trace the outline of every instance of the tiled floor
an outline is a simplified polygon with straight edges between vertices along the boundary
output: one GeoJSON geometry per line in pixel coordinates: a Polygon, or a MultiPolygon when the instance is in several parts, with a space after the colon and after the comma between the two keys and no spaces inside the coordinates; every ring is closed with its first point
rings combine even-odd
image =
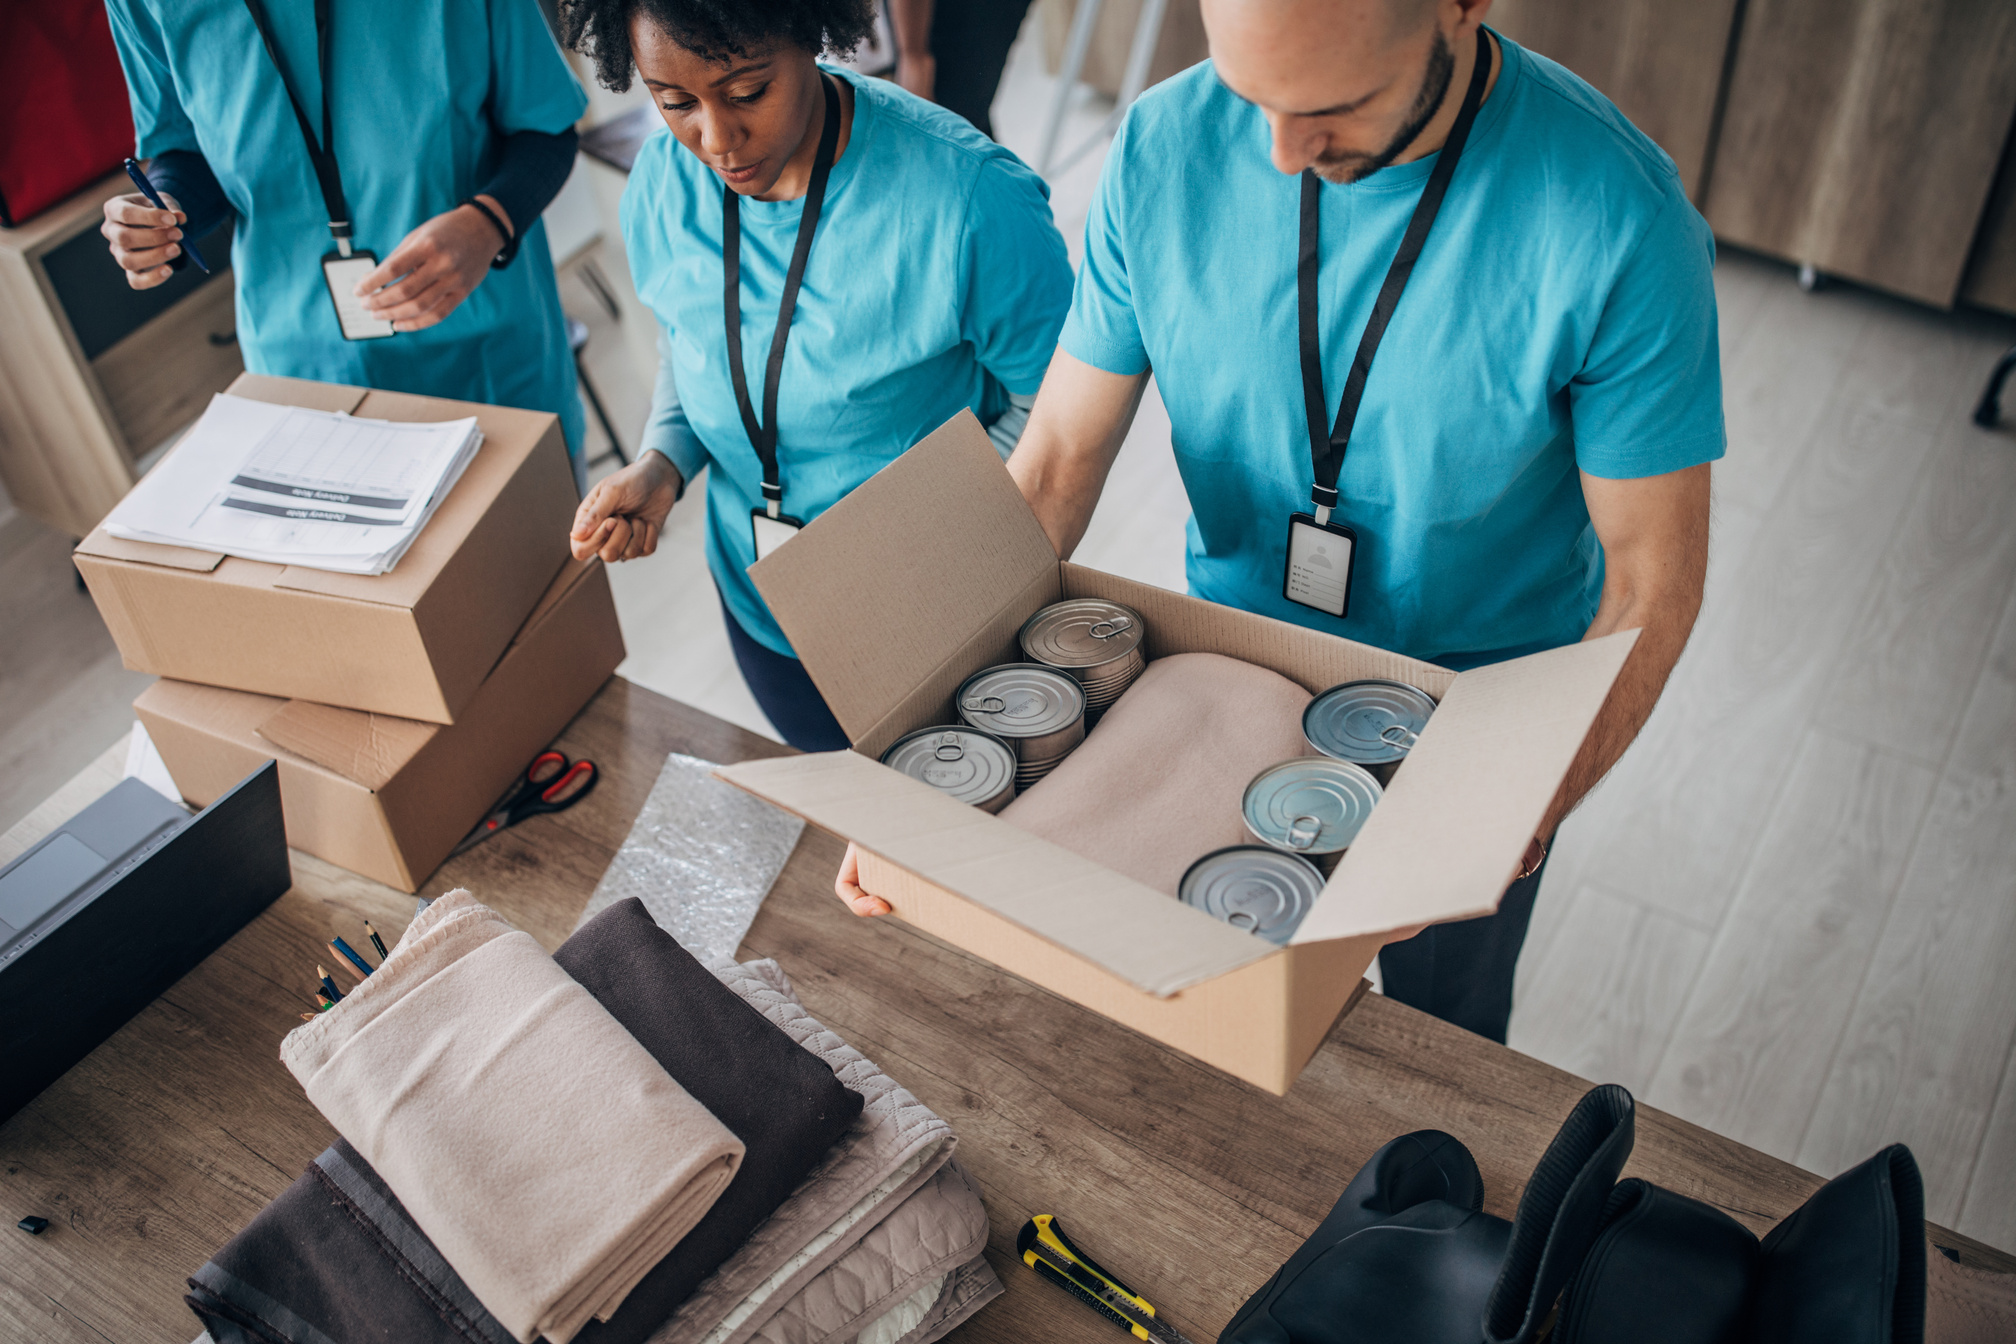
{"type": "MultiPolygon", "coordinates": [[[[1927,1176],[1929,1216],[2011,1250],[2016,1243],[2016,629],[2016,431],[1978,431],[1965,418],[1979,382],[2016,325],[1976,315],[1941,315],[1849,287],[1802,294],[1777,264],[1726,253],[1717,272],[1731,453],[1719,467],[1709,595],[1693,641],[1641,741],[1562,833],[1522,967],[1513,1045],[1826,1174],[1897,1138],[1911,1143],[1927,1176]]],[[[24,636],[0,641],[0,827],[117,737],[143,679],[125,672],[70,574],[64,541],[19,520],[0,530],[0,629],[24,636]]],[[[702,558],[698,497],[678,509],[658,555],[614,572],[634,680],[767,732],[734,670],[702,558]]],[[[1078,560],[1165,586],[1181,587],[1185,502],[1159,400],[1146,400],[1078,560]]],[[[649,402],[630,336],[569,276],[562,297],[593,329],[588,363],[622,436],[634,443],[649,402]]],[[[995,114],[1007,144],[1031,156],[1049,85],[1026,43],[1011,64],[995,114]]],[[[1053,184],[1053,205],[1074,253],[1100,157],[1095,153],[1053,184]]],[[[1096,104],[1073,117],[1080,134],[1104,116],[1096,104]]]]}

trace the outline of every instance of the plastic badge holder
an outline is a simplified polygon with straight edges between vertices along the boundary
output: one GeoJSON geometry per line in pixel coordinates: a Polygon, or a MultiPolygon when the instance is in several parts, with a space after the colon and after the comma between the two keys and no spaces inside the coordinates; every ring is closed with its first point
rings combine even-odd
{"type": "Polygon", "coordinates": [[[714,763],[679,754],[670,755],[627,837],[580,916],[580,924],[622,899],[637,896],[655,921],[695,956],[733,958],[765,897],[793,851],[805,824],[802,820],[713,777],[714,763]]]}

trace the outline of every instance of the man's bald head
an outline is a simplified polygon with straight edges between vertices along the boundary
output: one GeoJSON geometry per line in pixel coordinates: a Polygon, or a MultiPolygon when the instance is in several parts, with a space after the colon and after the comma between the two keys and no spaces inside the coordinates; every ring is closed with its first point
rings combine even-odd
{"type": "Polygon", "coordinates": [[[1217,74],[1229,89],[1262,109],[1271,127],[1274,166],[1289,174],[1309,167],[1332,181],[1355,181],[1405,153],[1440,109],[1462,43],[1471,42],[1492,0],[1202,0],[1202,11],[1217,74]]]}

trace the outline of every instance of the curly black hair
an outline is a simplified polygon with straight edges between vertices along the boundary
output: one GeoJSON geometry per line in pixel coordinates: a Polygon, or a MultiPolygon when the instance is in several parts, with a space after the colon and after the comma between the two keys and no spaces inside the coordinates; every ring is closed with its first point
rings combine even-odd
{"type": "Polygon", "coordinates": [[[634,62],[629,39],[629,21],[639,11],[679,44],[709,60],[725,63],[782,40],[810,52],[849,53],[870,36],[874,26],[874,0],[559,0],[563,43],[593,61],[600,84],[618,92],[629,89],[634,62]]]}

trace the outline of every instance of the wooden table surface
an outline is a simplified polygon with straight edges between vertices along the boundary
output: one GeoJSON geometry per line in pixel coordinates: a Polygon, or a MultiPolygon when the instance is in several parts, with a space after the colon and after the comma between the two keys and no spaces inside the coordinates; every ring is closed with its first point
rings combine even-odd
{"type": "MultiPolygon", "coordinates": [[[[1511,1217],[1524,1179],[1587,1082],[1374,995],[1344,1017],[1285,1099],[1260,1092],[890,919],[857,920],[829,894],[840,842],[809,828],[750,931],[741,955],[779,960],[810,1010],[956,1126],[960,1159],[981,1185],[993,1225],[990,1252],[1008,1292],[954,1335],[957,1340],[1112,1344],[1119,1332],[1014,1261],[1012,1238],[1029,1213],[1055,1212],[1077,1240],[1199,1342],[1208,1341],[1328,1211],[1343,1186],[1380,1144],[1410,1129],[1444,1128],[1471,1147],[1485,1176],[1488,1209],[1511,1217]]],[[[279,1038],[298,1021],[324,940],[339,933],[355,942],[366,917],[392,938],[410,918],[413,898],[296,852],[292,890],[0,1129],[0,1340],[187,1344],[198,1325],[181,1300],[184,1277],[294,1179],[335,1136],[276,1058],[279,1038]],[[10,1225],[28,1213],[50,1218],[50,1229],[32,1240],[10,1225]]],[[[598,791],[573,811],[535,819],[449,863],[427,886],[430,896],[462,884],[551,947],[566,938],[671,751],[727,762],[788,749],[615,678],[562,736],[560,747],[601,763],[598,791]]],[[[1630,1172],[1722,1207],[1760,1234],[1805,1199],[1817,1176],[1642,1106],[1630,1172]]],[[[111,785],[123,758],[112,752],[0,842],[0,863],[111,785]]],[[[2010,1258],[1941,1232],[1984,1263],[2016,1265],[2010,1258]]]]}

